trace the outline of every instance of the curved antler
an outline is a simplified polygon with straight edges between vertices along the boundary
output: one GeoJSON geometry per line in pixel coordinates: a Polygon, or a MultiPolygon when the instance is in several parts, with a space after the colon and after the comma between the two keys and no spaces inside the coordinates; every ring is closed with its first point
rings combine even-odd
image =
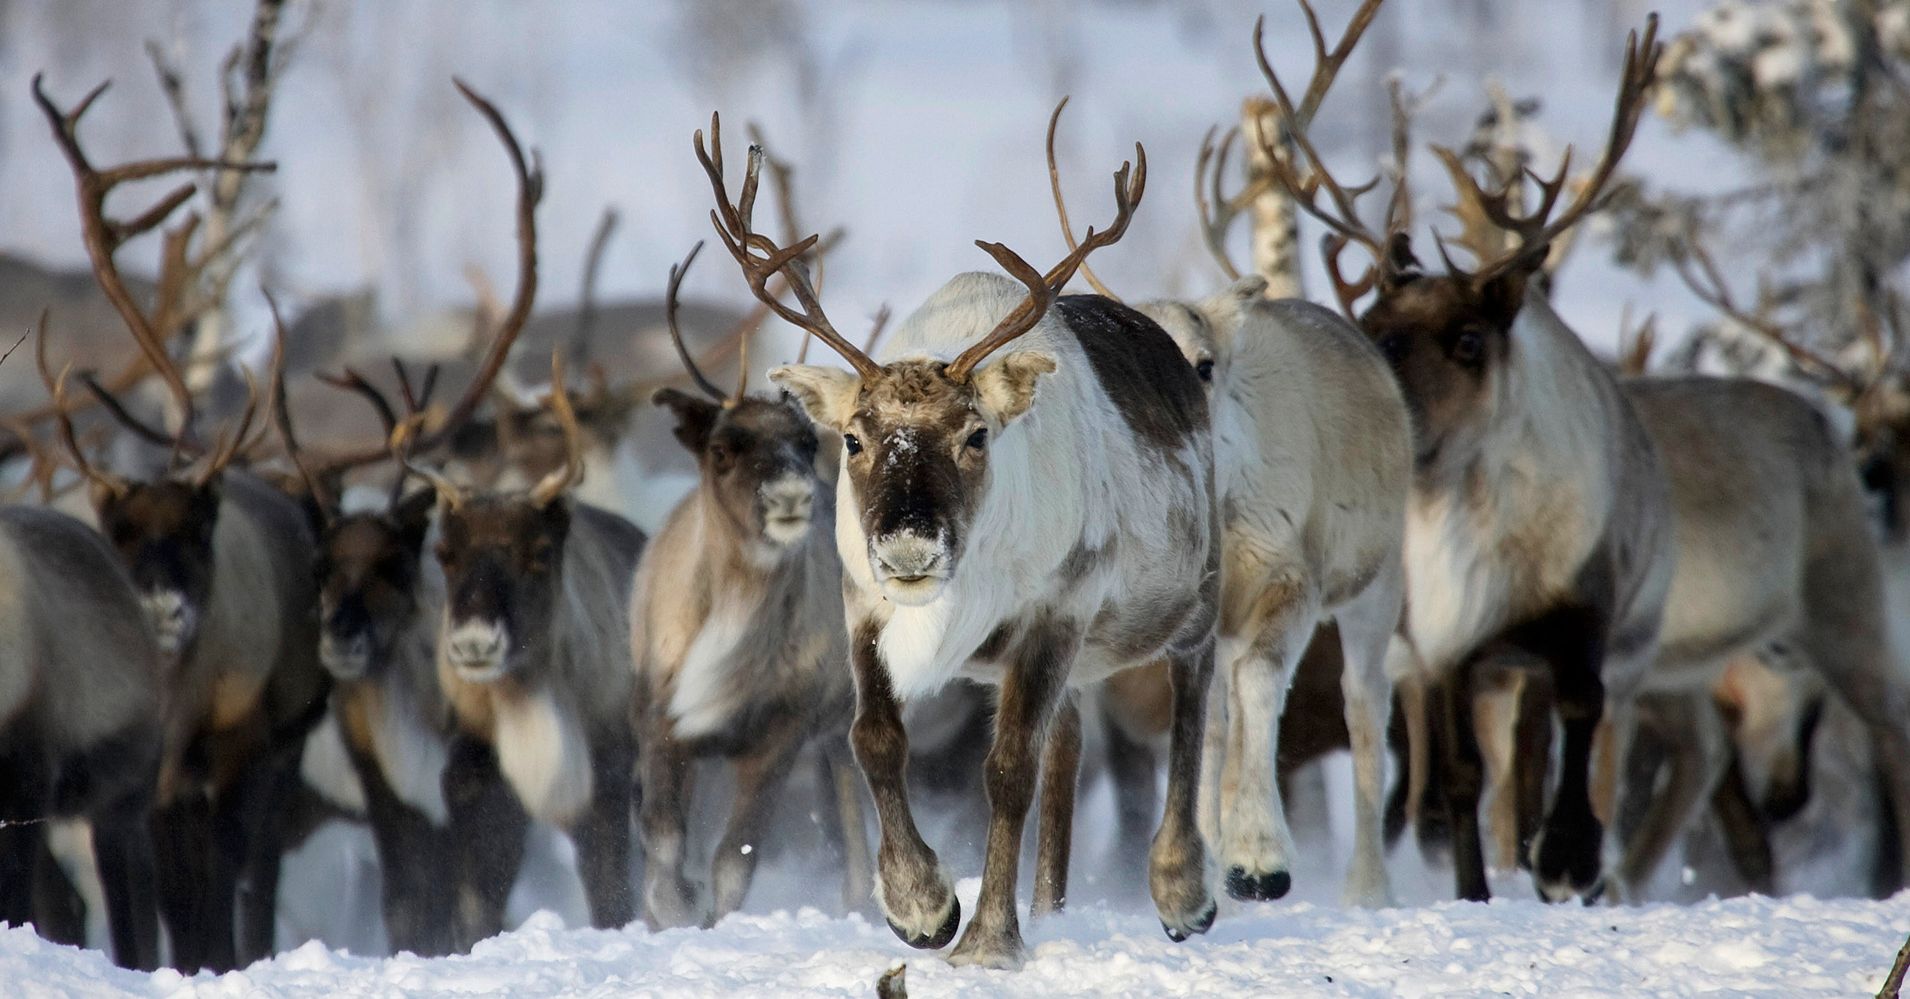
{"type": "Polygon", "coordinates": [[[698,388],[717,402],[724,402],[729,397],[706,377],[689,352],[681,333],[678,318],[680,285],[704,244],[699,240],[680,263],[671,265],[666,292],[665,314],[667,327],[678,355],[691,379],[698,388]]]}
{"type": "MultiPolygon", "coordinates": [[[[1045,146],[1052,198],[1062,233],[1067,246],[1071,252],[1079,248],[1072,228],[1060,182],[1055,150],[1055,140],[1061,115],[1070,98],[1065,95],[1056,106],[1050,118],[1046,134],[1045,146]]],[[[1120,297],[1111,291],[1085,262],[1080,267],[1080,272],[1097,293],[1116,302],[1122,301],[1120,297]]]]}
{"type": "Polygon", "coordinates": [[[1464,167],[1458,155],[1449,148],[1434,145],[1433,150],[1446,167],[1463,206],[1455,211],[1463,217],[1475,214],[1515,237],[1515,244],[1504,253],[1482,259],[1473,271],[1452,270],[1478,284],[1543,262],[1553,240],[1574,225],[1601,202],[1604,189],[1635,134],[1663,47],[1657,40],[1658,19],[1655,13],[1648,16],[1642,42],[1637,31],[1630,32],[1610,131],[1598,164],[1562,213],[1552,217],[1567,183],[1572,155],[1568,147],[1553,178],[1542,178],[1528,170],[1524,173],[1539,189],[1539,204],[1528,213],[1515,203],[1516,178],[1510,178],[1495,191],[1487,192],[1464,167]]]}
{"type": "Polygon", "coordinates": [[[1039,322],[1063,287],[1092,252],[1116,242],[1126,233],[1134,209],[1145,192],[1146,160],[1144,148],[1136,142],[1136,159],[1132,163],[1124,161],[1114,174],[1116,216],[1106,229],[1098,232],[1090,227],[1081,242],[1044,275],[1003,244],[977,241],[977,245],[992,256],[1006,271],[1029,287],[1030,295],[987,335],[961,353],[945,370],[949,379],[964,382],[981,361],[1007,343],[1031,331],[1039,322]]]}
{"type": "Polygon", "coordinates": [[[72,367],[69,362],[56,379],[51,372],[46,352],[48,311],[43,309],[38,324],[39,335],[36,339],[35,354],[37,370],[52,400],[52,411],[60,440],[77,470],[85,478],[115,497],[124,496],[131,488],[130,482],[123,477],[95,468],[88,459],[78,440],[69,412],[66,391],[66,382],[72,367]]]}
{"type": "Polygon", "coordinates": [[[578,422],[567,391],[563,351],[553,351],[551,377],[552,391],[549,396],[548,405],[561,430],[565,445],[565,461],[559,468],[550,472],[530,490],[529,497],[532,504],[541,508],[561,497],[567,490],[582,480],[584,473],[582,437],[578,422]]]}
{"type": "Polygon", "coordinates": [[[693,149],[711,184],[716,203],[710,218],[723,244],[737,262],[757,299],[787,322],[816,336],[851,364],[865,379],[878,375],[882,369],[869,356],[837,332],[822,309],[801,259],[817,245],[821,236],[815,233],[784,248],[752,229],[752,212],[764,156],[761,146],[751,146],[743,185],[736,199],[730,198],[724,173],[719,115],[712,113],[709,144],[706,151],[703,130],[697,130],[693,137],[693,149]],[[769,280],[780,272],[803,311],[790,308],[769,289],[769,280]]]}

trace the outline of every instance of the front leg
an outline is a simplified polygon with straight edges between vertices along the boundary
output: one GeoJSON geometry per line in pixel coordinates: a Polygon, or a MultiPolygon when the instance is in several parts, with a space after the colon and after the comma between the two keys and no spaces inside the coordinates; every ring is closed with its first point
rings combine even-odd
{"type": "Polygon", "coordinates": [[[455,844],[450,861],[456,875],[455,945],[461,951],[502,931],[509,894],[519,874],[530,819],[502,774],[492,745],[464,732],[453,736],[441,782],[449,818],[450,837],[455,844]]]}
{"type": "Polygon", "coordinates": [[[575,843],[592,926],[601,929],[621,928],[636,918],[631,889],[631,835],[635,751],[626,733],[599,734],[592,744],[593,795],[586,809],[572,824],[570,833],[575,843]]]}
{"type": "Polygon", "coordinates": [[[644,854],[644,886],[641,917],[652,931],[698,925],[694,891],[685,874],[686,809],[689,798],[690,756],[666,720],[659,719],[646,730],[638,748],[641,772],[640,833],[644,854]]]}
{"type": "Polygon", "coordinates": [[[937,950],[954,938],[961,911],[946,873],[917,830],[907,798],[906,779],[908,743],[891,683],[876,647],[881,625],[872,618],[864,618],[852,631],[851,662],[857,689],[856,715],[851,730],[852,746],[874,801],[879,824],[876,899],[894,933],[912,947],[937,950]]]}
{"type": "Polygon", "coordinates": [[[713,922],[740,908],[749,888],[774,805],[803,746],[808,732],[794,712],[785,711],[761,725],[761,734],[752,751],[736,760],[736,783],[730,820],[712,862],[713,922]]]}
{"type": "Polygon", "coordinates": [[[1045,729],[1065,689],[1065,680],[1081,642],[1080,628],[1072,622],[1044,617],[1029,625],[1000,689],[994,741],[985,763],[985,788],[991,811],[981,889],[975,914],[950,959],[952,963],[1011,969],[1019,967],[1024,956],[1015,907],[1022,838],[1037,779],[1045,729]]]}

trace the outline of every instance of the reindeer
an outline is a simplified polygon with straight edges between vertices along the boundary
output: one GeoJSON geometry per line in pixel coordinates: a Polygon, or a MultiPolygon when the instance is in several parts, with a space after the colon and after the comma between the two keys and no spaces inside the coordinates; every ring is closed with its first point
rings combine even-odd
{"type": "Polygon", "coordinates": [[[257,397],[250,398],[235,426],[212,446],[199,439],[192,396],[162,342],[180,314],[191,314],[199,270],[221,247],[193,251],[196,216],[167,231],[160,289],[152,312],[143,311],[118,273],[115,252],[128,239],[162,225],[193,194],[192,184],[178,188],[131,221],[112,220],[105,213],[105,196],[123,182],[185,169],[256,170],[262,165],[185,157],[96,169],[79,144],[76,126],[101,92],[96,90],[68,113],[47,98],[36,76],[32,92],[75,176],[83,235],[100,288],[114,304],[142,354],[170,391],[180,422],[170,438],[132,419],[103,386],[87,385],[112,414],[142,436],[166,441],[172,455],[163,474],[135,480],[94,467],[74,439],[62,384],[55,384],[41,357],[69,457],[89,482],[100,529],[128,568],[153,631],[167,681],[164,753],[158,777],[160,897],[179,967],[227,969],[271,951],[279,857],[277,814],[281,796],[294,780],[305,735],[322,715],[326,687],[309,609],[316,602],[309,573],[313,540],[298,505],[260,480],[228,466],[246,446],[257,397]],[[244,917],[234,938],[234,905],[241,882],[247,883],[244,917]],[[180,461],[188,456],[202,460],[191,475],[180,461]]]}
{"type": "MultiPolygon", "coordinates": [[[[436,488],[440,537],[435,554],[445,577],[446,600],[437,635],[437,673],[456,722],[444,783],[453,827],[460,830],[459,878],[481,886],[460,899],[460,920],[487,934],[501,929],[503,905],[522,854],[525,815],[565,828],[575,840],[593,926],[618,927],[634,918],[630,880],[630,832],[635,754],[628,713],[634,675],[624,637],[630,581],[646,538],[621,517],[572,501],[566,493],[581,473],[579,432],[567,393],[559,390],[549,400],[570,444],[569,461],[524,492],[474,492],[432,471],[412,467],[436,488]],[[523,810],[513,819],[498,812],[500,788],[506,788],[523,810]]],[[[565,385],[561,353],[553,358],[552,384],[565,385]]]]}
{"type": "Polygon", "coordinates": [[[1538,209],[1518,216],[1506,200],[1475,199],[1499,210],[1518,243],[1466,272],[1447,259],[1445,275],[1421,272],[1404,229],[1377,232],[1358,217],[1355,190],[1334,181],[1303,128],[1294,128],[1293,104],[1255,36],[1258,59],[1301,155],[1276,162],[1276,178],[1301,207],[1330,227],[1326,254],[1338,297],[1349,315],[1365,291],[1377,294],[1358,322],[1394,369],[1414,422],[1414,474],[1406,515],[1404,554],[1407,595],[1394,669],[1425,684],[1442,759],[1442,783],[1454,835],[1456,890],[1466,900],[1488,897],[1478,815],[1483,770],[1471,714],[1478,663],[1511,652],[1536,656],[1551,672],[1564,739],[1558,785],[1531,851],[1537,887],[1549,900],[1594,893],[1600,884],[1602,827],[1592,808],[1589,779],[1593,742],[1609,697],[1622,701],[1636,691],[1656,653],[1658,630],[1672,576],[1670,498],[1656,448],[1616,382],[1530,284],[1551,241],[1588,211],[1630,141],[1659,52],[1654,17],[1642,41],[1630,39],[1610,137],[1591,179],[1555,218],[1565,173],[1546,183],[1538,209]],[[1340,252],[1355,242],[1376,259],[1366,274],[1349,282],[1337,265],[1340,252]]]}
{"type": "Polygon", "coordinates": [[[842,436],[836,526],[857,707],[850,738],[881,820],[877,900],[897,935],[914,947],[939,948],[952,940],[961,915],[948,876],[915,827],[905,791],[907,744],[899,704],[931,693],[959,674],[977,677],[1001,688],[984,786],[992,809],[979,907],[951,961],[1014,968],[1024,956],[1014,902],[1019,848],[1038,773],[1044,802],[1034,911],[1053,911],[1065,901],[1068,830],[1080,744],[1079,715],[1068,690],[1164,655],[1172,662],[1175,717],[1166,813],[1151,856],[1151,887],[1165,930],[1177,940],[1209,928],[1215,909],[1204,882],[1205,851],[1194,817],[1204,699],[1212,663],[1219,552],[1214,528],[1210,432],[1199,382],[1152,320],[1103,298],[1056,296],[1089,252],[1120,239],[1145,185],[1145,156],[1116,173],[1117,218],[1044,275],[999,243],[978,243],[1026,289],[993,274],[953,278],[894,333],[878,364],[830,324],[799,261],[819,237],[782,247],[749,227],[761,151],[754,149],[739,199],[730,198],[723,170],[719,123],[713,115],[708,151],[699,130],[694,144],[716,196],[715,227],[760,301],[846,358],[855,372],[810,365],[779,366],[770,373],[819,427],[842,436]],[[792,308],[767,289],[779,272],[800,305],[792,308]],[[982,361],[1017,339],[1020,345],[983,368],[982,361]]]}
{"type": "Polygon", "coordinates": [[[0,846],[0,917],[14,925],[44,921],[34,905],[36,877],[51,873],[40,823],[53,818],[82,817],[91,823],[114,957],[123,966],[151,970],[159,961],[155,886],[159,879],[149,823],[160,764],[164,694],[159,656],[134,587],[113,551],[86,524],[54,511],[21,506],[0,506],[0,775],[0,828],[0,846]]]}
{"type": "MultiPolygon", "coordinates": [[[[823,764],[824,788],[836,801],[845,861],[844,906],[853,910],[868,897],[870,875],[860,791],[854,784],[847,734],[853,701],[841,607],[841,569],[832,535],[834,500],[821,468],[816,430],[793,402],[747,395],[743,376],[734,394],[722,392],[698,369],[677,333],[680,357],[705,399],[670,387],[657,392],[655,402],[675,414],[680,442],[698,458],[700,485],[679,504],[647,551],[631,591],[631,644],[638,674],[633,714],[642,761],[641,833],[646,858],[643,915],[653,929],[696,922],[683,869],[689,766],[698,757],[721,756],[735,760],[737,784],[731,818],[714,855],[712,923],[740,907],[747,892],[771,808],[801,749],[815,741],[823,764]]],[[[668,299],[671,304],[700,245],[670,275],[668,299]]]]}
{"type": "MultiPolygon", "coordinates": [[[[453,911],[462,875],[452,864],[457,838],[495,815],[471,814],[464,826],[453,828],[444,780],[453,738],[449,703],[439,683],[437,638],[445,606],[444,580],[423,553],[438,495],[434,487],[405,493],[410,474],[401,465],[382,508],[345,511],[335,489],[340,475],[380,453],[377,446],[328,461],[308,461],[293,433],[281,366],[274,368],[274,419],[287,453],[304,485],[320,531],[316,565],[319,616],[318,657],[333,679],[332,710],[354,772],[364,792],[365,811],[380,855],[386,933],[393,949],[431,955],[466,947],[496,929],[488,918],[453,911]]],[[[487,392],[524,325],[536,285],[535,207],[541,194],[541,174],[532,169],[502,115],[491,103],[459,83],[460,93],[493,128],[514,167],[520,257],[515,305],[487,348],[487,359],[451,411],[468,414],[487,392]]],[[[423,420],[439,375],[435,366],[416,387],[403,363],[394,359],[393,366],[404,407],[402,415],[370,380],[354,369],[324,381],[364,397],[381,428],[385,445],[423,420]]],[[[448,441],[459,429],[448,423],[437,427],[433,436],[448,441]]],[[[515,813],[508,801],[497,807],[515,813]]]]}

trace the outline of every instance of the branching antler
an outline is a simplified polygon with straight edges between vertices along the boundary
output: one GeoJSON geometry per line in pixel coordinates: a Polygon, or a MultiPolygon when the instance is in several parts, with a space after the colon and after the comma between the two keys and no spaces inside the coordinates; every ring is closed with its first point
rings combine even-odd
{"type": "Polygon", "coordinates": [[[1725,277],[1696,233],[1695,225],[1682,244],[1682,251],[1671,256],[1675,271],[1693,294],[1739,326],[1778,348],[1799,370],[1850,400],[1861,397],[1868,386],[1834,361],[1805,346],[1769,314],[1775,300],[1766,281],[1760,276],[1756,307],[1746,308],[1740,303],[1725,277]]]}
{"type": "Polygon", "coordinates": [[[697,130],[693,137],[693,149],[711,184],[716,203],[710,217],[722,243],[737,262],[756,297],[780,318],[822,340],[866,378],[878,374],[881,367],[835,330],[824,312],[801,259],[819,244],[820,236],[813,234],[785,247],[754,231],[752,215],[764,158],[761,146],[750,147],[743,184],[735,200],[729,196],[724,170],[719,116],[712,113],[709,146],[706,151],[703,130],[697,130]],[[791,308],[768,286],[771,279],[780,273],[802,310],[791,308]]]}
{"type": "Polygon", "coordinates": [[[189,303],[198,274],[231,245],[229,240],[214,241],[195,255],[188,250],[199,221],[191,214],[165,234],[157,306],[151,315],[141,309],[117,269],[116,252],[129,240],[161,226],[193,196],[197,188],[190,182],[177,186],[130,220],[109,217],[105,204],[107,196],[121,184],[188,171],[213,169],[237,172],[270,172],[275,164],[219,160],[188,156],[140,160],[102,169],[92,163],[80,143],[77,130],[84,115],[110,85],[102,82],[68,111],[61,111],[44,92],[42,74],[33,76],[32,93],[74,175],[84,243],[100,287],[122,317],[149,366],[162,377],[180,409],[180,443],[193,439],[193,404],[185,379],[166,350],[166,342],[204,306],[189,303]]]}
{"type": "MultiPolygon", "coordinates": [[[[1064,239],[1070,251],[1076,250],[1078,245],[1069,217],[1061,185],[1055,151],[1055,139],[1061,115],[1070,98],[1064,96],[1056,106],[1052,114],[1047,128],[1045,144],[1052,199],[1064,239]]],[[[1098,294],[1118,302],[1120,298],[1105,285],[1085,262],[1080,267],[1081,274],[1098,294]]]]}
{"type": "Polygon", "coordinates": [[[728,395],[707,378],[688,351],[681,333],[678,321],[679,297],[680,285],[703,246],[703,241],[698,241],[681,262],[671,266],[666,292],[666,323],[674,346],[688,374],[696,386],[713,400],[722,403],[728,403],[728,395]]]}
{"type": "Polygon", "coordinates": [[[1654,13],[1648,17],[1642,41],[1636,30],[1629,35],[1610,131],[1600,160],[1563,211],[1553,216],[1567,185],[1572,151],[1568,148],[1555,175],[1548,179],[1526,171],[1525,175],[1539,190],[1538,206],[1526,213],[1516,201],[1517,185],[1509,179],[1488,193],[1465,168],[1460,157],[1449,148],[1438,146],[1432,148],[1447,168],[1462,206],[1454,211],[1463,218],[1475,214],[1515,238],[1512,248],[1480,260],[1474,270],[1464,273],[1447,261],[1448,268],[1479,284],[1516,270],[1529,269],[1543,262],[1553,240],[1577,223],[1600,202],[1603,191],[1634,136],[1664,46],[1657,41],[1658,18],[1654,13]]]}
{"type": "Polygon", "coordinates": [[[124,496],[131,487],[128,480],[95,467],[88,458],[84,447],[79,443],[69,411],[66,387],[71,368],[70,363],[56,378],[51,371],[46,352],[48,312],[43,310],[36,325],[39,331],[35,346],[36,367],[52,401],[51,406],[58,436],[75,468],[88,481],[112,496],[124,496]]]}
{"type": "Polygon", "coordinates": [[[562,465],[549,473],[531,488],[529,498],[533,506],[544,507],[561,497],[567,490],[582,480],[584,473],[582,435],[566,386],[564,354],[559,350],[552,353],[551,390],[546,404],[557,421],[564,439],[565,459],[562,465]]]}
{"type": "MultiPolygon", "coordinates": [[[[408,429],[407,453],[425,453],[443,445],[478,410],[507,362],[511,349],[531,313],[538,284],[538,262],[535,211],[542,197],[544,176],[535,150],[527,157],[508,123],[494,104],[456,78],[453,85],[490,125],[505,149],[517,181],[516,222],[518,249],[518,280],[511,307],[500,324],[478,370],[464,392],[430,431],[415,427],[408,429]]],[[[338,457],[329,464],[342,468],[371,464],[387,458],[393,450],[386,445],[338,457]]]]}

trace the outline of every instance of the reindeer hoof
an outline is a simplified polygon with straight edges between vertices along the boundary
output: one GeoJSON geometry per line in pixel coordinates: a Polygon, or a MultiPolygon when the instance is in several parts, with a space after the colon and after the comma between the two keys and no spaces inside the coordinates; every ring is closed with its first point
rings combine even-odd
{"type": "Polygon", "coordinates": [[[1276,871],[1263,875],[1251,875],[1242,867],[1231,867],[1226,878],[1226,887],[1230,896],[1240,901],[1271,901],[1284,897],[1291,889],[1291,875],[1285,871],[1276,871]]]}
{"type": "Polygon", "coordinates": [[[1190,936],[1205,933],[1212,927],[1217,915],[1217,904],[1210,901],[1203,914],[1186,928],[1177,928],[1163,922],[1163,928],[1167,936],[1175,943],[1185,942],[1190,936]]]}
{"type": "Polygon", "coordinates": [[[960,922],[961,908],[958,900],[951,900],[951,909],[944,923],[933,935],[925,936],[910,935],[892,920],[888,920],[888,924],[900,939],[913,948],[933,950],[943,948],[954,938],[960,922]]]}

